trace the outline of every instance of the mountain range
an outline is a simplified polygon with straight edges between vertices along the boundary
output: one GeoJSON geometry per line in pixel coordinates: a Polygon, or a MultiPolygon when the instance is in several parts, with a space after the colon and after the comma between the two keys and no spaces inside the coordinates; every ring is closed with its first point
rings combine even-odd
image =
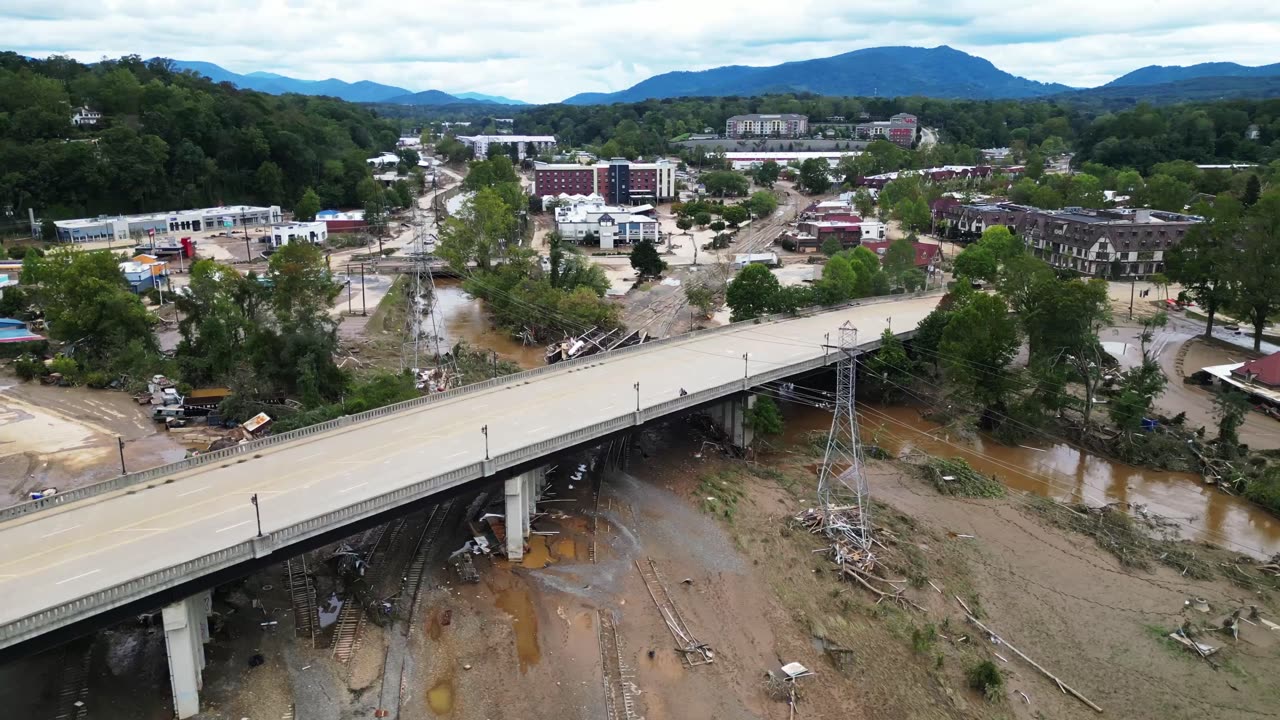
{"type": "Polygon", "coordinates": [[[838,96],[895,96],[918,95],[942,98],[988,99],[1034,97],[1059,93],[1073,89],[1065,85],[1036,82],[1002,71],[986,60],[946,46],[923,48],[896,46],[863,49],[827,58],[792,62],[766,67],[729,66],[694,72],[671,72],[655,76],[622,91],[614,93],[583,93],[567,98],[565,104],[602,104],[690,96],[726,96],[789,92],[802,92],[838,96]]]}
{"type": "Polygon", "coordinates": [[[353,102],[382,103],[409,105],[441,105],[482,103],[500,105],[524,105],[523,101],[471,92],[461,93],[455,95],[436,90],[428,90],[416,93],[404,88],[368,81],[348,82],[332,78],[318,81],[298,79],[274,73],[258,71],[245,74],[235,73],[212,63],[196,61],[172,60],[174,67],[180,70],[189,70],[205,76],[216,82],[228,82],[240,88],[274,94],[292,93],[330,96],[353,102]]]}
{"type": "MultiPolygon", "coordinates": [[[[1226,62],[1179,66],[1149,66],[1130,72],[1100,87],[1080,89],[1054,83],[1042,83],[1004,72],[985,59],[945,46],[926,48],[895,46],[862,49],[834,56],[764,67],[728,66],[701,71],[676,71],[656,75],[617,93],[577,93],[562,102],[575,105],[607,104],[682,97],[713,96],[749,96],[776,93],[810,93],[833,96],[921,96],[956,99],[1006,99],[1048,97],[1056,99],[1123,103],[1141,100],[1159,102],[1280,96],[1280,64],[1251,67],[1226,62]]],[[[338,79],[302,80],[268,72],[234,73],[210,62],[174,61],[176,68],[195,71],[218,81],[273,94],[290,93],[333,96],[355,102],[434,107],[465,104],[526,105],[518,100],[470,92],[451,94],[436,90],[412,92],[404,88],[365,81],[350,83],[338,79]]]]}

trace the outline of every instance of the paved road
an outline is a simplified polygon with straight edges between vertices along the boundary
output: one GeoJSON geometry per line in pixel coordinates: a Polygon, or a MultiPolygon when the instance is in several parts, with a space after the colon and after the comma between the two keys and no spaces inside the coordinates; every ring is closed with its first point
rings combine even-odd
{"type": "Polygon", "coordinates": [[[196,468],[144,492],[108,494],[0,523],[0,624],[248,540],[257,533],[250,495],[259,494],[264,533],[290,525],[482,460],[486,451],[481,426],[489,427],[490,451],[494,456],[635,411],[637,400],[633,382],[640,381],[639,401],[646,406],[676,398],[682,387],[691,393],[743,378],[743,353],[749,353],[751,372],[761,372],[821,356],[825,332],[833,336],[844,321],[852,321],[867,340],[879,336],[891,315],[895,329],[914,327],[937,303],[936,296],[838,310],[818,316],[754,325],[634,353],[592,366],[581,366],[532,378],[524,384],[487,390],[263,450],[261,454],[224,467],[196,468]]]}

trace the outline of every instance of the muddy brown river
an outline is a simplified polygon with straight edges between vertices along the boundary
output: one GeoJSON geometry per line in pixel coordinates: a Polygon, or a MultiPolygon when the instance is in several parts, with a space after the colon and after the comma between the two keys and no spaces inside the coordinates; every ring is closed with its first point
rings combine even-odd
{"type": "Polygon", "coordinates": [[[523,345],[508,334],[493,328],[490,322],[489,314],[482,301],[473,297],[464,291],[459,280],[439,279],[436,283],[439,313],[445,327],[437,329],[442,338],[440,347],[445,350],[452,347],[460,340],[473,347],[496,351],[501,358],[514,362],[526,369],[539,367],[545,364],[544,349],[541,345],[523,345]]]}
{"type": "MultiPolygon", "coordinates": [[[[1142,504],[1150,511],[1177,522],[1183,537],[1212,543],[1257,557],[1268,557],[1280,551],[1280,519],[1240,497],[1229,495],[1203,483],[1199,476],[1187,473],[1163,472],[1136,467],[1085,452],[1064,443],[1033,443],[1011,447],[982,436],[971,442],[950,436],[942,426],[923,419],[916,408],[860,403],[859,421],[863,439],[901,457],[914,450],[938,457],[961,457],[977,470],[992,475],[1011,488],[1061,500],[1097,505],[1114,502],[1142,504]]],[[[830,429],[831,413],[808,406],[787,403],[787,441],[802,442],[807,431],[830,429]]]]}

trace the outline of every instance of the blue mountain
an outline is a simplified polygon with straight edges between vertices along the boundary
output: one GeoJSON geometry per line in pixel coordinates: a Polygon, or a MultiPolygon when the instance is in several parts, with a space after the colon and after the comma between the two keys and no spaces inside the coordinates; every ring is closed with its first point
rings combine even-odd
{"type": "Polygon", "coordinates": [[[748,96],[782,92],[804,92],[834,96],[920,96],[979,99],[1037,97],[1070,90],[1069,86],[1036,82],[1001,71],[988,61],[946,46],[926,48],[896,46],[863,49],[827,58],[792,62],[767,67],[729,66],[694,72],[680,71],[657,75],[625,90],[614,93],[584,93],[565,99],[565,104],[597,104],[692,96],[748,96]]]}
{"type": "Polygon", "coordinates": [[[521,106],[530,104],[523,101],[500,96],[471,92],[466,92],[462,93],[454,93],[453,95],[458,98],[464,100],[472,100],[482,102],[491,102],[496,104],[521,106]]]}
{"type": "Polygon", "coordinates": [[[1108,83],[1102,87],[1120,87],[1160,85],[1204,78],[1229,77],[1271,77],[1280,76],[1280,63],[1261,66],[1246,66],[1230,62],[1214,62],[1185,66],[1147,66],[1131,72],[1108,83]]]}

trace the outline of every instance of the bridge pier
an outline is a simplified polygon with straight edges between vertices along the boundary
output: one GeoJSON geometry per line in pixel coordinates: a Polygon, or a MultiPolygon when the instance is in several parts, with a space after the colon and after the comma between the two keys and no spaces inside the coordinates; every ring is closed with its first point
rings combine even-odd
{"type": "Polygon", "coordinates": [[[199,713],[199,692],[202,687],[202,671],[205,666],[204,643],[209,640],[207,618],[211,610],[211,592],[207,590],[163,608],[162,615],[172,692],[176,717],[180,719],[192,717],[199,713]]]}
{"type": "Polygon", "coordinates": [[[749,448],[754,440],[754,433],[747,423],[746,414],[755,404],[756,395],[739,395],[727,398],[720,402],[709,407],[706,411],[714,423],[722,429],[729,438],[732,445],[742,450],[749,448]]]}
{"type": "Polygon", "coordinates": [[[537,497],[545,487],[547,467],[541,466],[526,472],[507,478],[504,485],[505,503],[506,551],[508,560],[518,561],[523,558],[524,544],[531,531],[530,520],[537,511],[536,506],[537,497]]]}

